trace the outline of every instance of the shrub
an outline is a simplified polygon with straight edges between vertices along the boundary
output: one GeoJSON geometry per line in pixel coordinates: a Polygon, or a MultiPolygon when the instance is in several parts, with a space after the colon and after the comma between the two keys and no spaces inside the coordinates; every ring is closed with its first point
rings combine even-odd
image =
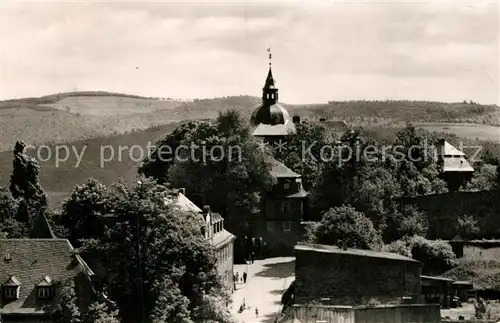
{"type": "Polygon", "coordinates": [[[371,220],[362,213],[356,210],[350,205],[332,208],[324,214],[322,219],[314,232],[314,242],[322,244],[335,245],[342,247],[350,247],[364,249],[380,249],[382,240],[379,232],[375,229],[371,220]]]}
{"type": "Polygon", "coordinates": [[[423,272],[432,273],[438,272],[441,273],[449,269],[454,265],[455,255],[449,243],[441,240],[429,240],[420,236],[415,236],[411,237],[405,237],[390,244],[384,247],[384,251],[396,253],[409,257],[410,257],[423,263],[423,272]]]}

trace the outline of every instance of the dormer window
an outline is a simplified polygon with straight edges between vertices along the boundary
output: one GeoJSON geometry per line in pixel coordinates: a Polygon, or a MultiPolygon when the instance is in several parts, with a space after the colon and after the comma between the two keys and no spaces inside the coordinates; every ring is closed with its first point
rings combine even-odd
{"type": "Polygon", "coordinates": [[[19,294],[20,282],[15,276],[11,276],[8,281],[3,284],[3,293],[5,298],[10,299],[17,299],[19,298],[19,294]]]}
{"type": "Polygon", "coordinates": [[[48,287],[38,287],[38,298],[45,299],[49,298],[50,296],[50,288],[48,287]]]}
{"type": "Polygon", "coordinates": [[[36,287],[37,289],[37,294],[38,298],[42,299],[46,299],[50,297],[50,293],[52,284],[52,281],[50,277],[49,276],[45,276],[37,285],[36,287]]]}

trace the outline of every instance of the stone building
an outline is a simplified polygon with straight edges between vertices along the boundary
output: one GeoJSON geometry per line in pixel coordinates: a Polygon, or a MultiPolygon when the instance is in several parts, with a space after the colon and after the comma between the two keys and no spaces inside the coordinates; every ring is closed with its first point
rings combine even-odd
{"type": "Polygon", "coordinates": [[[91,302],[96,300],[96,294],[92,286],[93,272],[80,256],[76,254],[70,242],[66,239],[48,238],[50,239],[0,239],[0,281],[2,285],[2,292],[0,313],[2,322],[19,322],[48,323],[57,322],[58,318],[55,316],[56,304],[56,295],[59,282],[73,282],[75,286],[76,302],[81,311],[86,311],[91,302]]]}
{"type": "Polygon", "coordinates": [[[299,243],[295,248],[296,261],[295,268],[295,279],[293,295],[295,304],[306,304],[327,297],[330,304],[341,305],[366,305],[372,302],[387,304],[400,304],[403,297],[409,297],[420,300],[421,288],[420,276],[421,272],[421,263],[415,260],[397,254],[355,249],[342,249],[332,246],[299,243]]]}

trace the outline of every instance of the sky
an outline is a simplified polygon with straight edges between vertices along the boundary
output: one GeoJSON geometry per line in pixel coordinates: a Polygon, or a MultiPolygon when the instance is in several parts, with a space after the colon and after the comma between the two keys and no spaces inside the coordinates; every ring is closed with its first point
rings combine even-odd
{"type": "Polygon", "coordinates": [[[488,104],[500,104],[499,67],[500,55],[499,2],[486,0],[464,1],[429,0],[425,1],[326,1],[314,0],[306,2],[281,1],[265,2],[261,1],[138,2],[113,1],[51,2],[21,2],[1,1],[0,9],[0,99],[28,97],[69,91],[100,90],[141,95],[189,99],[241,95],[260,96],[268,68],[267,48],[271,46],[273,71],[280,93],[280,101],[298,104],[350,100],[421,100],[454,102],[468,100],[488,104]]]}

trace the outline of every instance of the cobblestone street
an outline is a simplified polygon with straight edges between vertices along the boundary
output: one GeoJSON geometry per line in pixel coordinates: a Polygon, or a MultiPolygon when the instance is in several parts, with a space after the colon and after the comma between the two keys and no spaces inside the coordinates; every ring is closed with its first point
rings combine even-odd
{"type": "Polygon", "coordinates": [[[246,284],[241,283],[237,284],[237,289],[233,295],[233,299],[232,312],[240,323],[273,323],[281,309],[280,303],[282,294],[294,279],[294,267],[295,263],[293,257],[282,257],[278,258],[271,258],[263,260],[256,260],[254,264],[244,265],[234,265],[234,272],[239,274],[240,278],[245,270],[248,276],[246,284]],[[238,309],[243,302],[244,299],[246,306],[242,313],[238,313],[238,309]],[[255,312],[256,306],[258,309],[258,317],[255,312]]]}

